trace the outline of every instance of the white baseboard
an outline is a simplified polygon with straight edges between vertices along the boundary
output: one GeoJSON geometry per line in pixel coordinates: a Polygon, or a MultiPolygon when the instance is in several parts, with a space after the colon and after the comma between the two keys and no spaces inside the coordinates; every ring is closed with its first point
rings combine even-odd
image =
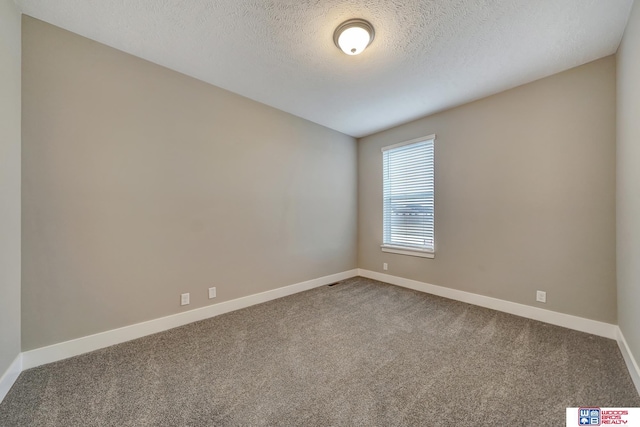
{"type": "Polygon", "coordinates": [[[596,335],[612,339],[617,339],[617,326],[615,325],[552,311],[517,303],[435,285],[363,269],[359,269],[359,276],[368,278],[427,293],[515,315],[596,335]]]}
{"type": "Polygon", "coordinates": [[[142,337],[240,309],[297,293],[357,276],[358,269],[347,271],[283,287],[244,297],[176,314],[120,328],[28,351],[22,353],[22,368],[27,369],[50,363],[142,337]]]}
{"type": "Polygon", "coordinates": [[[640,394],[640,370],[619,328],[615,325],[551,311],[516,303],[390,275],[362,269],[356,269],[339,273],[201,308],[72,340],[24,352],[17,356],[13,363],[0,379],[0,403],[4,398],[22,370],[57,361],[180,326],[304,291],[356,276],[361,276],[407,288],[544,322],[612,339],[616,339],[635,385],[640,394]]]}
{"type": "Polygon", "coordinates": [[[6,371],[0,378],[0,403],[2,401],[9,391],[15,382],[22,371],[22,354],[18,354],[12,363],[6,371]]]}
{"type": "Polygon", "coordinates": [[[640,368],[632,353],[620,328],[617,326],[617,342],[626,364],[630,374],[633,382],[639,394],[640,394],[640,368]]]}

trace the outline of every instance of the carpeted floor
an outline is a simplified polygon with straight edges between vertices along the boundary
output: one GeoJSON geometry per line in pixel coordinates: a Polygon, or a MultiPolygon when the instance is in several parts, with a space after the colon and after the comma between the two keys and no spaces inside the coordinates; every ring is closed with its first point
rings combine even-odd
{"type": "Polygon", "coordinates": [[[608,407],[640,406],[640,400],[614,341],[361,278],[353,278],[330,288],[326,286],[24,372],[0,406],[0,426],[242,426],[246,425],[317,426],[341,425],[348,426],[565,426],[565,408],[590,405],[608,407]]]}

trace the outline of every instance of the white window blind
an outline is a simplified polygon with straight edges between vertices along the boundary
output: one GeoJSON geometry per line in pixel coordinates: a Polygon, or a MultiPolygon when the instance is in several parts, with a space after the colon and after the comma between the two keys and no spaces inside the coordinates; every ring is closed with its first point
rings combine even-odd
{"type": "Polygon", "coordinates": [[[398,252],[392,249],[399,249],[399,253],[416,254],[410,252],[420,252],[433,254],[435,250],[434,231],[434,147],[435,135],[426,137],[382,148],[383,154],[383,251],[398,252]]]}

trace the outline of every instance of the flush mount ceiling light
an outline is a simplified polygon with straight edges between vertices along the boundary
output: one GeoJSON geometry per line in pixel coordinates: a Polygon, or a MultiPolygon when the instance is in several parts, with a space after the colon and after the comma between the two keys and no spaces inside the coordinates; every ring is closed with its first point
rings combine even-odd
{"type": "Polygon", "coordinates": [[[348,55],[358,55],[373,41],[375,34],[373,26],[368,21],[361,19],[351,19],[340,24],[336,29],[334,33],[334,42],[338,48],[348,55]]]}

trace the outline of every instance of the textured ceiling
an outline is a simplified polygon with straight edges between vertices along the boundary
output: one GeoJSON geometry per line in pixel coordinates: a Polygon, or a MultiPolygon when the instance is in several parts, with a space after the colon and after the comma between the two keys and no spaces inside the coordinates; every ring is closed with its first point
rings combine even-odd
{"type": "Polygon", "coordinates": [[[619,45],[633,0],[349,0],[80,0],[16,0],[24,13],[129,53],[353,136],[359,137],[559,72],[614,53],[619,45]],[[375,27],[376,39],[363,54],[354,57],[345,55],[334,46],[332,38],[334,28],[346,19],[355,17],[369,20],[375,27]]]}

